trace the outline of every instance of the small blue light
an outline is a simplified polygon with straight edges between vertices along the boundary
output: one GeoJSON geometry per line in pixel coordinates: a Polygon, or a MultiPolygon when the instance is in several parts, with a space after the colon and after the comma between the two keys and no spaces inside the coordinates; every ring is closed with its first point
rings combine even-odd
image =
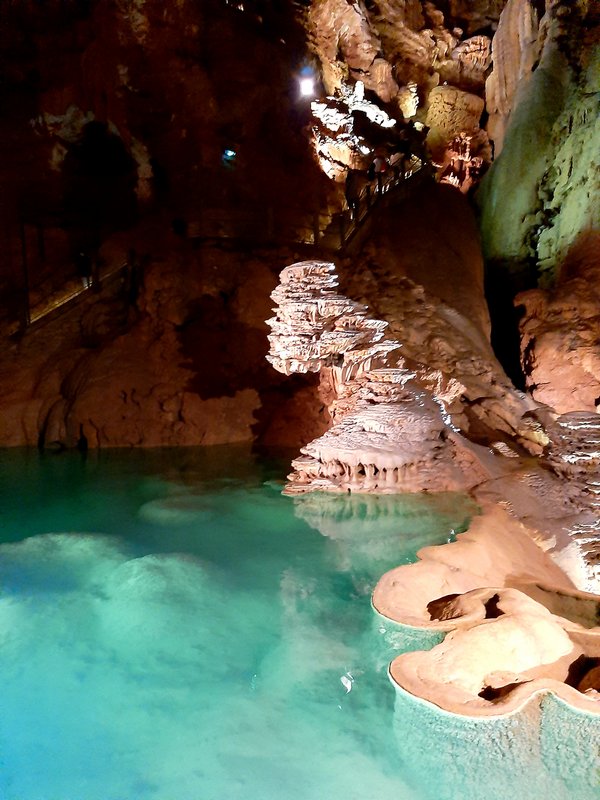
{"type": "Polygon", "coordinates": [[[228,159],[232,159],[236,157],[236,152],[233,150],[229,149],[225,149],[224,152],[224,157],[228,159]]]}

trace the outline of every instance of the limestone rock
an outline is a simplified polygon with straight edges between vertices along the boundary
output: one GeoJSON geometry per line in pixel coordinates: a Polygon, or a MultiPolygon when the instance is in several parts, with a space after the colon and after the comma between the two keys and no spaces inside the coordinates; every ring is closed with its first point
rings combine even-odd
{"type": "Polygon", "coordinates": [[[600,713],[591,695],[582,695],[597,680],[593,674],[576,690],[569,686],[570,672],[582,657],[594,660],[600,652],[599,597],[575,590],[567,577],[533,541],[529,531],[497,508],[474,521],[468,532],[458,535],[455,543],[420,550],[418,563],[395,568],[382,577],[373,594],[373,605],[380,614],[407,625],[450,631],[442,644],[427,652],[416,652],[398,656],[389,667],[392,681],[408,691],[454,713],[478,716],[511,712],[541,691],[552,691],[568,703],[593,713],[600,713]]]}
{"type": "Polygon", "coordinates": [[[389,336],[402,343],[402,355],[408,368],[416,373],[419,382],[441,400],[454,425],[475,441],[488,443],[515,436],[521,444],[541,452],[539,433],[524,416],[540,407],[530,396],[515,390],[495,358],[489,340],[490,325],[487,307],[483,299],[483,263],[476,242],[475,226],[467,201],[452,188],[433,184],[421,186],[406,202],[393,204],[379,216],[370,241],[358,264],[350,263],[339,269],[345,294],[372,308],[374,316],[389,323],[389,336]],[[434,239],[430,234],[432,227],[437,232],[434,239]]]}
{"type": "MultiPolygon", "coordinates": [[[[524,60],[525,72],[514,101],[500,156],[483,179],[477,198],[482,210],[481,223],[484,252],[488,260],[522,280],[549,285],[556,280],[562,262],[578,237],[598,226],[594,201],[600,185],[597,142],[598,136],[597,66],[591,73],[591,65],[596,61],[598,21],[592,8],[582,6],[579,13],[571,14],[571,9],[558,2],[553,6],[539,33],[539,57],[527,50],[524,60]],[[533,58],[536,64],[532,72],[528,66],[533,58]],[[577,48],[569,44],[574,39],[579,41],[577,48]],[[499,199],[511,197],[510,205],[499,199]]],[[[502,99],[502,91],[490,88],[488,95],[500,110],[508,107],[512,83],[506,78],[506,101],[502,99]]],[[[515,55],[506,58],[515,61],[521,48],[515,40],[520,34],[514,30],[511,40],[515,55]]],[[[507,4],[506,11],[522,8],[527,4],[507,4]]]]}
{"type": "Polygon", "coordinates": [[[449,58],[438,59],[436,67],[442,81],[467,90],[482,92],[491,59],[491,41],[487,36],[479,35],[461,41],[448,53],[449,58]]]}
{"type": "Polygon", "coordinates": [[[487,128],[490,138],[494,141],[495,157],[500,155],[506,125],[516,99],[517,89],[525,86],[530,77],[541,50],[541,42],[538,36],[539,21],[535,5],[529,0],[508,0],[503,10],[493,39],[492,48],[493,69],[486,82],[486,108],[490,117],[487,128]]]}
{"type": "Polygon", "coordinates": [[[449,634],[443,643],[426,652],[416,652],[398,656],[389,667],[392,680],[404,689],[454,713],[476,716],[505,714],[513,712],[541,692],[552,692],[571,705],[590,713],[600,713],[600,707],[593,699],[566,684],[569,669],[585,653],[594,656],[598,649],[598,635],[589,634],[587,641],[587,651],[582,649],[556,621],[522,612],[484,623],[471,629],[449,634]]]}
{"type": "Polygon", "coordinates": [[[272,297],[277,304],[276,316],[267,321],[271,328],[269,360],[276,369],[286,374],[293,372],[322,371],[331,387],[329,408],[334,424],[328,432],[302,449],[303,456],[295,460],[286,491],[292,493],[319,490],[369,492],[439,490],[459,490],[480,482],[489,475],[479,453],[451,427],[438,406],[439,400],[412,380],[416,375],[405,368],[402,357],[397,355],[402,345],[398,342],[383,339],[386,323],[366,316],[366,308],[335,292],[337,282],[333,264],[321,262],[300,262],[284,269],[272,297]]]}
{"type": "Polygon", "coordinates": [[[577,686],[578,691],[585,693],[593,691],[600,697],[600,666],[595,666],[587,672],[577,686]]]}
{"type": "Polygon", "coordinates": [[[338,61],[339,53],[350,71],[355,71],[362,79],[368,73],[380,50],[380,44],[375,32],[371,28],[366,10],[360,2],[349,3],[344,0],[317,0],[312,3],[308,12],[308,25],[314,48],[320,57],[323,69],[323,81],[327,94],[333,95],[340,85],[339,75],[333,67],[338,61]]]}
{"type": "Polygon", "coordinates": [[[496,28],[502,11],[508,0],[449,0],[449,9],[451,16],[455,19],[459,19],[467,23],[467,31],[472,32],[485,27],[496,28]]]}
{"type": "Polygon", "coordinates": [[[433,3],[402,0],[387,0],[373,4],[335,0],[313,0],[306,13],[306,23],[312,48],[319,59],[326,93],[335,96],[341,94],[345,83],[360,80],[367,89],[375,93],[382,104],[394,104],[406,118],[413,118],[420,111],[421,123],[428,112],[427,123],[433,129],[429,140],[435,155],[442,153],[446,142],[461,131],[475,133],[483,106],[481,96],[490,60],[490,38],[482,34],[466,37],[461,29],[454,27],[433,3]],[[447,89],[446,108],[441,108],[441,101],[430,93],[438,88],[447,89]],[[450,96],[452,90],[461,94],[450,96]]]}
{"type": "Polygon", "coordinates": [[[598,291],[598,277],[600,270],[600,234],[593,231],[580,237],[571,249],[563,266],[556,287],[548,290],[538,289],[520,293],[514,302],[524,310],[520,323],[521,337],[521,358],[528,385],[533,396],[539,401],[553,407],[559,413],[596,410],[600,401],[600,354],[598,350],[597,332],[600,321],[598,309],[600,298],[598,291]]]}
{"type": "Polygon", "coordinates": [[[439,152],[440,148],[461,132],[468,133],[475,131],[479,126],[479,122],[484,106],[484,101],[479,97],[471,93],[465,92],[450,86],[438,86],[430,92],[426,123],[430,130],[428,137],[428,144],[434,153],[439,152]]]}

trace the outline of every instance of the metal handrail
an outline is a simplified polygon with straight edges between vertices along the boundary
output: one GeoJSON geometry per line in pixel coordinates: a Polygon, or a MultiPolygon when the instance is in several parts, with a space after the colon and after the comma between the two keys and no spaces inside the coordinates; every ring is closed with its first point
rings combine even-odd
{"type": "Polygon", "coordinates": [[[338,215],[339,239],[339,244],[336,249],[342,250],[347,246],[370,216],[373,209],[381,198],[398,186],[407,186],[411,179],[422,171],[425,167],[425,163],[417,158],[418,168],[413,160],[410,172],[404,172],[400,175],[396,175],[392,169],[386,175],[388,176],[373,188],[371,182],[366,184],[359,194],[358,211],[354,217],[351,216],[351,210],[348,206],[338,215]]]}
{"type": "MultiPolygon", "coordinates": [[[[338,217],[337,245],[326,244],[327,230],[322,233],[318,228],[318,223],[315,218],[312,232],[313,246],[339,250],[344,250],[370,216],[373,209],[383,197],[399,186],[407,186],[410,180],[424,169],[425,163],[418,160],[418,168],[413,160],[411,171],[398,176],[392,169],[379,184],[366,183],[359,195],[359,211],[354,218],[347,219],[351,209],[345,208],[338,217]]],[[[96,269],[90,286],[84,286],[79,279],[73,278],[66,281],[61,288],[54,292],[34,307],[30,307],[30,296],[26,266],[26,257],[24,253],[25,287],[25,310],[20,323],[11,324],[10,335],[40,322],[54,312],[78,301],[87,295],[90,290],[98,290],[101,284],[128,269],[130,265],[127,261],[107,270],[96,269]]],[[[212,235],[203,230],[201,238],[228,239],[236,239],[235,235],[219,232],[212,235]]],[[[312,244],[307,240],[296,239],[295,243],[312,244]]]]}

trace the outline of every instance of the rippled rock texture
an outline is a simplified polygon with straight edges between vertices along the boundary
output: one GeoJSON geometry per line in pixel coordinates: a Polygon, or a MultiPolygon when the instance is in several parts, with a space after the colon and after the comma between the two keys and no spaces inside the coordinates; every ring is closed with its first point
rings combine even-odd
{"type": "MultiPolygon", "coordinates": [[[[489,451],[476,447],[460,434],[452,419],[449,385],[444,387],[440,373],[436,392],[404,356],[404,342],[383,337],[388,323],[368,317],[366,307],[338,294],[334,264],[318,261],[306,261],[291,265],[282,271],[279,285],[272,294],[276,315],[267,322],[271,328],[269,362],[283,374],[321,372],[321,390],[333,422],[331,429],[302,449],[303,456],[295,460],[287,489],[289,493],[319,490],[376,492],[466,489],[487,480],[495,470],[489,451]]],[[[419,314],[425,324],[435,329],[436,315],[433,309],[426,315],[421,291],[419,314]]],[[[445,321],[455,325],[459,339],[465,335],[459,315],[447,314],[445,321]]],[[[524,399],[517,396],[515,406],[520,402],[523,416],[529,409],[524,399]]],[[[421,372],[426,373],[427,367],[421,363],[421,372]]]]}

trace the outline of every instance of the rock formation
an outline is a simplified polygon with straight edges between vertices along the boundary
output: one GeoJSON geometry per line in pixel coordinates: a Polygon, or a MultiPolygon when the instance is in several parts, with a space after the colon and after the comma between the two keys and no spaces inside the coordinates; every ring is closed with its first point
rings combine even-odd
{"type": "MultiPolygon", "coordinates": [[[[490,63],[490,39],[487,35],[465,36],[463,30],[446,21],[442,12],[429,2],[390,0],[369,4],[339,0],[313,0],[306,11],[305,23],[309,36],[309,43],[319,62],[324,88],[331,102],[343,102],[358,81],[376,98],[383,112],[390,109],[392,118],[415,120],[429,127],[427,143],[436,160],[443,164],[445,148],[458,133],[467,133],[473,137],[473,153],[489,163],[490,151],[487,135],[479,126],[484,106],[483,93],[485,80],[490,63]]],[[[335,163],[349,165],[350,157],[343,154],[344,142],[338,138],[338,154],[330,152],[322,166],[330,177],[340,175],[335,163]]],[[[461,8],[461,19],[470,19],[472,15],[461,8]]],[[[499,8],[493,8],[491,15],[499,14],[499,8]]]]}
{"type": "Polygon", "coordinates": [[[88,447],[192,445],[256,440],[304,443],[324,426],[303,401],[314,393],[312,383],[300,379],[292,392],[265,365],[264,317],[280,257],[272,254],[282,247],[289,261],[313,232],[313,218],[327,186],[302,133],[305,110],[289,92],[301,30],[287,5],[258,16],[218,0],[164,7],[153,3],[8,3],[0,7],[0,23],[6,108],[3,137],[0,291],[2,341],[0,446],[88,447]],[[101,287],[26,328],[24,295],[28,295],[30,317],[49,309],[64,288],[73,294],[82,287],[74,259],[82,249],[93,254],[104,277],[101,287]]]}
{"type": "Polygon", "coordinates": [[[521,360],[529,391],[536,399],[553,407],[560,413],[581,410],[594,411],[600,404],[600,355],[597,342],[600,264],[600,232],[589,231],[574,243],[561,267],[560,273],[554,286],[548,289],[539,288],[520,293],[514,300],[522,312],[519,325],[521,336],[521,360]]]}
{"type": "Polygon", "coordinates": [[[383,339],[386,322],[366,318],[365,308],[336,293],[337,280],[333,274],[334,264],[321,262],[302,262],[285,268],[272,298],[277,304],[276,316],[267,322],[271,326],[269,362],[284,375],[293,372],[322,371],[330,389],[329,412],[334,424],[328,432],[302,449],[303,456],[293,462],[294,471],[285,490],[289,493],[319,490],[384,492],[388,491],[461,490],[481,482],[488,474],[473,446],[453,428],[442,403],[413,381],[416,374],[407,369],[399,342],[383,339]]]}
{"type": "Polygon", "coordinates": [[[408,625],[449,632],[443,643],[426,652],[415,652],[396,657],[390,668],[391,679],[403,688],[450,711],[478,716],[509,713],[550,690],[568,703],[590,713],[600,713],[600,689],[593,674],[589,674],[600,656],[600,601],[597,595],[577,591],[565,575],[530,537],[530,532],[498,508],[473,522],[469,531],[458,535],[456,543],[420,550],[418,563],[396,568],[382,577],[373,594],[373,605],[380,614],[408,625]]]}
{"type": "Polygon", "coordinates": [[[594,667],[600,654],[600,606],[597,596],[577,589],[582,584],[596,592],[600,586],[600,547],[596,529],[586,515],[598,505],[600,452],[595,425],[588,414],[558,416],[538,408],[545,421],[548,460],[525,470],[519,459],[506,459],[502,447],[495,454],[468,441],[455,427],[443,401],[419,382],[416,371],[408,370],[401,342],[385,339],[386,323],[366,317],[366,307],[338,294],[333,264],[312,261],[293,264],[282,271],[279,285],[272,294],[276,315],[267,322],[271,328],[269,360],[280,373],[321,372],[321,391],[328,405],[333,427],[301,450],[303,455],[293,461],[285,492],[294,495],[317,491],[372,493],[470,489],[488,510],[455,544],[419,551],[419,563],[394,569],[381,579],[372,597],[376,611],[402,624],[456,632],[431,651],[400,655],[389,668],[393,680],[401,687],[452,712],[477,715],[508,713],[548,690],[587,712],[600,713],[594,667]],[[535,519],[534,505],[553,505],[551,525],[544,525],[543,512],[535,519]],[[571,687],[575,666],[583,660],[589,667],[571,687]],[[527,528],[516,520],[528,517],[527,528]],[[508,505],[512,516],[499,509],[508,505]]]}
{"type": "Polygon", "coordinates": [[[504,134],[507,123],[516,101],[517,89],[524,90],[539,58],[542,44],[538,36],[539,22],[537,9],[533,3],[516,0],[508,0],[500,16],[497,29],[492,41],[492,54],[493,68],[486,82],[485,92],[486,106],[489,116],[487,128],[489,136],[493,140],[495,158],[499,157],[502,147],[504,134]]]}

